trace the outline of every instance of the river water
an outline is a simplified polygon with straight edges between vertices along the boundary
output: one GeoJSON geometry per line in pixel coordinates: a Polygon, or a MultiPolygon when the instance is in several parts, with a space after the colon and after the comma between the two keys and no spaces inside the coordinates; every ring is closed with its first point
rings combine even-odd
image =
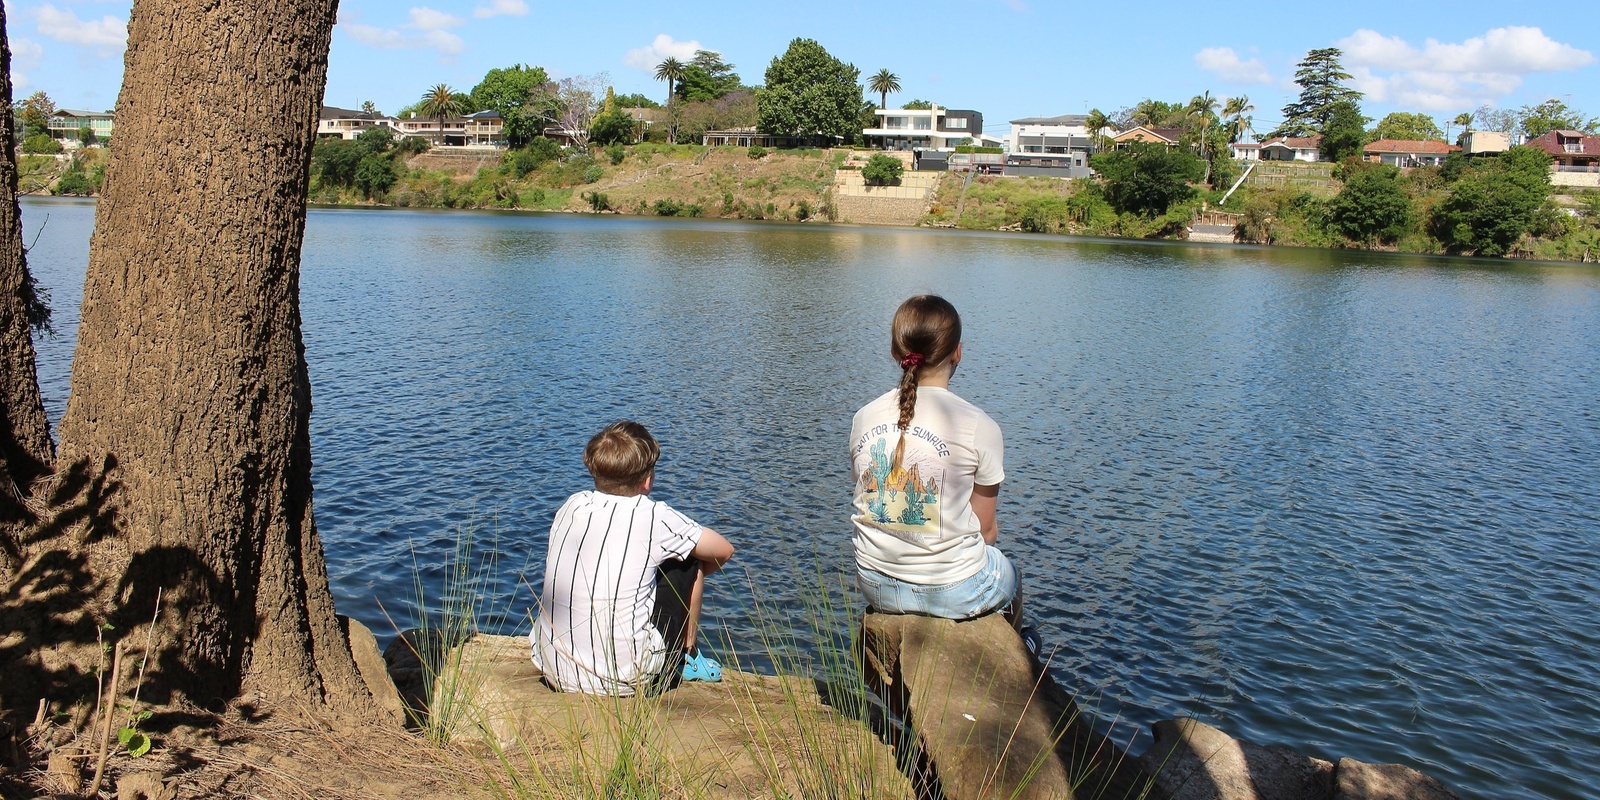
{"type": "MultiPolygon", "coordinates": [[[[1600,782],[1600,457],[1600,272],[1592,268],[1305,250],[1096,241],[1014,235],[557,215],[315,209],[309,215],[301,289],[312,391],[316,510],[340,607],[385,635],[406,624],[417,578],[434,594],[462,528],[496,558],[494,603],[521,630],[542,574],[544,534],[561,499],[586,485],[580,450],[601,425],[624,416],[644,421],[664,444],[655,495],[729,535],[740,556],[708,590],[709,638],[721,648],[760,651],[754,607],[801,608],[850,567],[846,438],[853,409],[894,385],[886,322],[901,299],[921,291],[947,295],[964,314],[966,356],[951,388],[989,411],[1006,433],[1008,477],[1000,497],[1002,544],[1018,563],[1057,676],[1142,747],[1148,722],[1193,714],[1240,737],[1326,757],[1402,762],[1443,778],[1468,797],[1588,797],[1600,782]]],[[[54,297],[58,334],[40,341],[40,378],[52,420],[61,417],[94,205],[69,201],[24,201],[33,268],[54,297]]]]}

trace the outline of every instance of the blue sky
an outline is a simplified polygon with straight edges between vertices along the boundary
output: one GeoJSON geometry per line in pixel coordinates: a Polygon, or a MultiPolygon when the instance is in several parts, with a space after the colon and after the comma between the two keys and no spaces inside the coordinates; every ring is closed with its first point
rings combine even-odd
{"type": "MultiPolygon", "coordinates": [[[[542,66],[558,77],[607,73],[619,93],[642,92],[660,100],[665,90],[648,69],[668,54],[686,58],[697,46],[721,52],[748,83],[759,83],[767,64],[795,37],[811,37],[867,75],[886,67],[898,75],[904,92],[889,97],[892,106],[916,97],[983,112],[987,131],[1003,135],[1011,118],[1117,109],[1149,96],[1179,102],[1208,89],[1216,96],[1250,96],[1258,130],[1270,129],[1297,90],[1292,84],[1293,65],[1311,48],[1340,46],[1356,86],[1368,94],[1363,110],[1374,119],[1394,110],[1429,112],[1440,122],[1483,104],[1512,108],[1556,97],[1594,116],[1600,113],[1600,23],[1570,4],[1463,0],[1363,0],[1303,4],[1078,3],[1037,0],[932,0],[906,5],[825,1],[787,4],[700,0],[694,3],[552,2],[545,0],[343,0],[335,33],[326,101],[352,108],[369,99],[390,114],[439,82],[469,91],[489,68],[522,62],[542,66]]],[[[5,0],[17,96],[43,89],[62,107],[105,109],[113,106],[120,82],[128,0],[5,0]]]]}

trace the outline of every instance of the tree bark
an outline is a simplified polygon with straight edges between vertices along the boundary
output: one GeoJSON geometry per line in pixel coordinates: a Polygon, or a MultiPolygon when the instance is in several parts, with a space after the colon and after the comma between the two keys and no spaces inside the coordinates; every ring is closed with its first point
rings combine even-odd
{"type": "Polygon", "coordinates": [[[49,472],[53,456],[53,447],[37,381],[29,308],[34,299],[25,256],[18,199],[18,179],[15,120],[12,108],[11,62],[4,8],[0,8],[0,135],[0,586],[7,584],[21,557],[23,532],[33,518],[27,504],[34,481],[49,472]]]}
{"type": "MultiPolygon", "coordinates": [[[[337,620],[313,516],[309,432],[310,390],[301,337],[298,286],[309,164],[338,0],[136,0],[131,13],[123,88],[90,253],[69,402],[60,430],[54,529],[24,567],[38,584],[13,591],[12,598],[51,593],[66,622],[43,632],[91,646],[93,625],[108,619],[119,635],[141,644],[160,589],[162,611],[141,697],[170,708],[188,702],[211,710],[230,703],[300,709],[331,723],[377,719],[337,620]],[[82,606],[75,613],[59,608],[71,598],[82,606]]],[[[67,663],[39,661],[55,692],[86,674],[87,652],[67,663]]]]}

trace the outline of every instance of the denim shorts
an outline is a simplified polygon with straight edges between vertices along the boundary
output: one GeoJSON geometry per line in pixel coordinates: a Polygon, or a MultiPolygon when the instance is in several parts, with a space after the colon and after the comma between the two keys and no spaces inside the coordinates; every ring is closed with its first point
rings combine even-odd
{"type": "Polygon", "coordinates": [[[1009,605],[1018,589],[1017,573],[1008,558],[994,545],[986,545],[986,564],[977,574],[956,583],[944,585],[924,585],[908,583],[871,570],[858,567],[858,585],[872,610],[882,613],[901,614],[915,614],[960,620],[975,618],[1009,605]]]}

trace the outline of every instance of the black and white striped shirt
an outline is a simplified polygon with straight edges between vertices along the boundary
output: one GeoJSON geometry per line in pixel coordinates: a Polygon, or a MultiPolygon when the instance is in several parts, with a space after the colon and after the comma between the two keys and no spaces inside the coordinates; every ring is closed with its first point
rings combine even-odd
{"type": "Polygon", "coordinates": [[[557,513],[550,531],[543,591],[531,639],[534,660],[548,680],[564,690],[600,694],[631,695],[665,665],[665,644],[650,620],[655,600],[656,569],[664,560],[688,558],[701,536],[701,526],[664,503],[652,500],[646,495],[626,497],[587,490],[570,496],[557,513]]]}

